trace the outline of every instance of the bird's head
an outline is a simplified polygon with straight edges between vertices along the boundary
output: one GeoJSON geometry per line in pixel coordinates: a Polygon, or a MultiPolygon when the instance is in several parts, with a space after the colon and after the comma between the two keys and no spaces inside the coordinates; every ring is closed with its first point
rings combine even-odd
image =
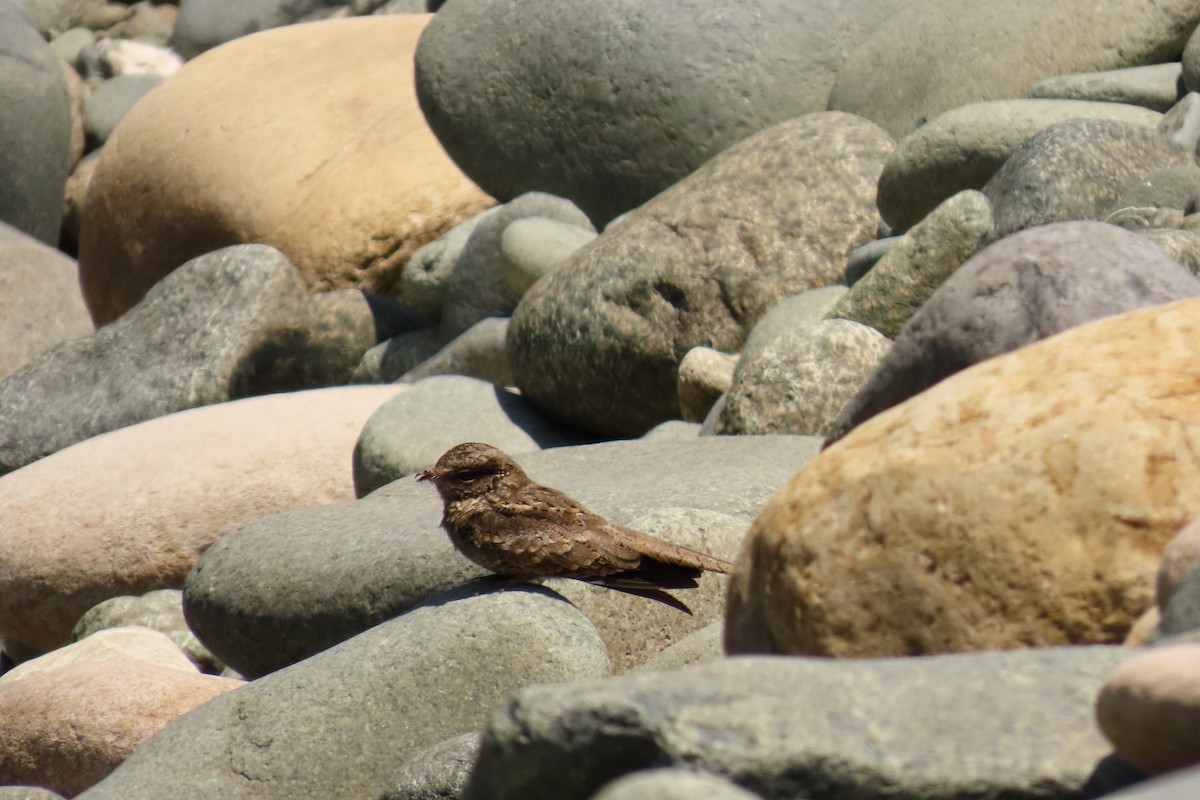
{"type": "Polygon", "coordinates": [[[504,452],[490,445],[472,442],[457,445],[442,455],[434,466],[417,474],[418,481],[432,481],[445,502],[450,502],[478,497],[500,491],[508,484],[523,484],[528,480],[520,467],[504,452]]]}

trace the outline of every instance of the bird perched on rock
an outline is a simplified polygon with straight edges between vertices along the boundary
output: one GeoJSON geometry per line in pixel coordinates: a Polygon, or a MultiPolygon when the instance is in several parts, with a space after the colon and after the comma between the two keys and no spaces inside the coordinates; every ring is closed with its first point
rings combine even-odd
{"type": "Polygon", "coordinates": [[[465,442],[447,450],[432,467],[419,473],[417,480],[432,480],[444,502],[443,525],[455,547],[466,557],[498,575],[523,580],[556,577],[572,578],[661,602],[690,614],[690,608],[663,589],[695,588],[703,571],[728,573],[733,566],[727,561],[609,522],[558,490],[534,483],[511,457],[491,445],[465,442]]]}

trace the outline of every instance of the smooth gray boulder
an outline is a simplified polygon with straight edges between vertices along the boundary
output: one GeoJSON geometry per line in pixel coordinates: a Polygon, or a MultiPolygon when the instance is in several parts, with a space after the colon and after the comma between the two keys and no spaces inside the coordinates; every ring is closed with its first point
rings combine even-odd
{"type": "Polygon", "coordinates": [[[619,778],[605,787],[594,796],[594,800],[695,800],[700,797],[709,800],[755,800],[760,796],[741,788],[727,779],[712,774],[682,769],[660,769],[645,771],[619,778]]]}
{"type": "Polygon", "coordinates": [[[794,333],[810,324],[826,318],[848,292],[847,287],[839,285],[831,285],[798,293],[782,300],[771,308],[753,327],[739,353],[739,363],[747,362],[754,359],[781,337],[790,333],[794,333]]]}
{"type": "Polygon", "coordinates": [[[203,52],[233,39],[263,30],[290,24],[301,20],[307,15],[324,8],[345,5],[345,1],[333,0],[241,0],[233,4],[218,0],[180,0],[179,11],[171,41],[171,47],[187,59],[191,59],[203,52]]]}
{"type": "Polygon", "coordinates": [[[1096,222],[1077,221],[1037,227],[1003,239],[982,250],[953,273],[908,322],[877,369],[841,413],[827,435],[827,447],[861,423],[971,365],[1092,320],[1200,294],[1200,280],[1144,238],[1114,226],[1096,222]]]}
{"type": "Polygon", "coordinates": [[[527,688],[491,717],[465,797],[471,800],[585,800],[614,778],[651,767],[684,766],[721,775],[765,798],[819,800],[1057,800],[1096,797],[1130,779],[1129,772],[1102,760],[1112,751],[1094,722],[1094,701],[1109,671],[1134,652],[1126,648],[1097,646],[888,659],[728,658],[676,672],[639,674],[572,686],[527,688]]]}
{"type": "Polygon", "coordinates": [[[508,334],[509,360],[521,392],[546,414],[585,430],[608,436],[638,436],[660,422],[678,417],[677,368],[685,353],[697,345],[735,353],[756,321],[787,295],[839,281],[849,252],[873,238],[876,232],[875,183],[893,143],[876,125],[853,115],[823,112],[791,119],[744,140],[612,226],[557,271],[532,286],[511,317],[508,334]]]}
{"type": "Polygon", "coordinates": [[[1051,98],[1129,104],[1161,112],[1167,111],[1180,99],[1182,83],[1182,66],[1178,61],[1116,70],[1060,75],[1043,80],[1032,88],[1030,96],[1034,98],[1051,98]]]}
{"type": "Polygon", "coordinates": [[[416,53],[416,89],[425,117],[450,156],[485,191],[504,202],[527,191],[545,191],[574,201],[599,227],[663,191],[739,140],[790,118],[825,109],[834,78],[849,48],[909,5],[901,0],[753,0],[716,6],[704,0],[680,0],[668,3],[633,0],[546,0],[535,4],[514,0],[471,0],[443,6],[422,37],[416,53]]]}
{"type": "Polygon", "coordinates": [[[88,94],[84,107],[84,129],[95,147],[106,142],[122,119],[139,100],[163,82],[165,78],[160,75],[127,74],[115,76],[102,83],[88,94]]]}
{"type": "Polygon", "coordinates": [[[520,687],[602,677],[608,673],[607,655],[590,622],[560,597],[536,586],[482,593],[470,585],[425,604],[288,669],[233,690],[179,717],[150,739],[107,778],[78,797],[88,800],[172,798],[183,800],[326,800],[332,797],[376,797],[385,789],[397,763],[447,738],[480,728],[490,711],[520,687]]]}

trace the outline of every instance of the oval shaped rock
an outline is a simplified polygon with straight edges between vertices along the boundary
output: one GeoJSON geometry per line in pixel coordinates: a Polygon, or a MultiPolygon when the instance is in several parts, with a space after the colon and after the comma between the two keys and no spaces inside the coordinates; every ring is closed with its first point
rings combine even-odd
{"type": "Polygon", "coordinates": [[[92,182],[80,240],[80,276],[88,306],[98,323],[109,323],[134,305],[155,282],[190,258],[234,243],[256,242],[274,245],[290,258],[311,290],[352,287],[386,294],[397,289],[402,266],[419,247],[492,202],[447,159],[421,116],[411,84],[411,53],[429,18],[425,14],[339,20],[282,28],[239,39],[188,65],[131,110],[106,146],[92,182]]]}
{"type": "Polygon", "coordinates": [[[697,345],[735,352],[757,320],[781,299],[804,290],[840,281],[848,252],[873,238],[878,223],[874,206],[875,182],[893,143],[878,127],[858,117],[836,113],[818,113],[795,118],[744,140],[608,229],[556,272],[532,286],[514,312],[508,332],[509,358],[519,387],[535,406],[570,424],[605,435],[636,436],[678,413],[676,367],[686,352],[697,345]]]}
{"type": "Polygon", "coordinates": [[[726,644],[729,652],[801,653],[846,656],[896,655],[1093,642],[1119,642],[1152,599],[1152,575],[1163,546],[1200,505],[1200,457],[1190,445],[1200,434],[1200,391],[1196,391],[1195,352],[1200,343],[1200,298],[1099,320],[974,366],[862,425],[801,470],[766,505],[746,539],[732,580],[726,622],[726,644]]]}

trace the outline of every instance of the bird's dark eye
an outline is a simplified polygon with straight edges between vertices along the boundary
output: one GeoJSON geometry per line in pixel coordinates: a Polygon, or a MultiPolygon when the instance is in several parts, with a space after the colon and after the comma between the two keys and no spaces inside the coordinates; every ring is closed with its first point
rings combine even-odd
{"type": "Polygon", "coordinates": [[[477,480],[488,474],[488,470],[479,468],[469,468],[460,470],[455,473],[455,477],[457,480],[469,482],[477,480]]]}

